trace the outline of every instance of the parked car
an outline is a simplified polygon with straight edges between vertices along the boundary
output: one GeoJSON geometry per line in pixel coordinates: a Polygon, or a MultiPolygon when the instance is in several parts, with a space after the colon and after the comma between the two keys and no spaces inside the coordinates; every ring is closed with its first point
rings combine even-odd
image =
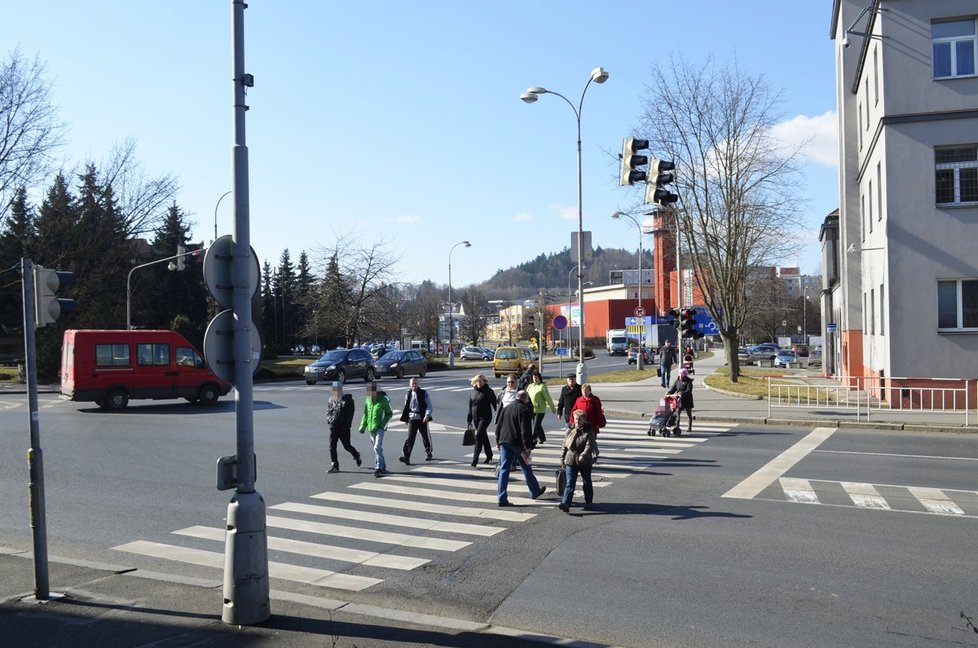
{"type": "Polygon", "coordinates": [[[773,360],[781,349],[778,345],[771,343],[762,343],[749,348],[750,361],[763,360],[773,360]]]}
{"type": "Polygon", "coordinates": [[[797,344],[792,347],[792,350],[800,357],[808,357],[810,353],[809,347],[804,344],[797,344]]]}
{"type": "Polygon", "coordinates": [[[483,360],[487,359],[485,350],[479,347],[471,346],[463,346],[459,353],[459,359],[464,360],[483,360]]]}
{"type": "Polygon", "coordinates": [[[484,347],[480,347],[485,354],[484,359],[489,361],[494,360],[495,350],[490,348],[484,347]]]}
{"type": "Polygon", "coordinates": [[[519,347],[524,359],[524,366],[530,362],[536,362],[539,358],[538,353],[533,349],[529,347],[519,347]]]}
{"type": "MultiPolygon", "coordinates": [[[[630,346],[627,352],[627,364],[636,364],[638,360],[638,355],[639,351],[637,346],[630,346]]],[[[648,365],[653,364],[654,357],[647,348],[642,348],[643,356],[643,364],[648,365]]]]}
{"type": "Polygon", "coordinates": [[[340,349],[330,350],[318,360],[306,366],[304,372],[304,378],[307,384],[313,385],[320,381],[330,381],[337,380],[343,382],[355,378],[362,378],[368,382],[374,379],[376,372],[373,358],[369,352],[361,348],[347,349],[340,349]]]}
{"type": "Polygon", "coordinates": [[[496,378],[498,378],[505,374],[509,374],[518,375],[524,370],[529,361],[524,358],[519,347],[511,346],[502,346],[496,349],[493,362],[493,371],[496,378]]]}
{"type": "Polygon", "coordinates": [[[741,345],[738,349],[738,358],[740,362],[750,362],[751,360],[750,352],[748,348],[741,345]]]}
{"type": "Polygon", "coordinates": [[[416,374],[423,378],[427,371],[428,362],[424,355],[415,349],[407,351],[389,351],[376,361],[375,367],[377,375],[384,376],[391,376],[402,378],[407,374],[416,374]]]}
{"type": "Polygon", "coordinates": [[[822,366],[822,346],[817,346],[810,350],[809,359],[809,365],[815,365],[822,366]]]}
{"type": "Polygon", "coordinates": [[[774,357],[774,367],[788,367],[790,363],[799,363],[801,360],[797,353],[791,350],[783,349],[774,357]]]}

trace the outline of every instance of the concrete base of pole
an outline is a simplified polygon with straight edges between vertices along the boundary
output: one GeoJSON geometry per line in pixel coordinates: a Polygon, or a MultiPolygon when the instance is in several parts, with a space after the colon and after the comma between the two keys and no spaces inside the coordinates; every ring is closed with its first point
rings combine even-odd
{"type": "Polygon", "coordinates": [[[223,593],[224,597],[222,622],[234,625],[254,625],[268,620],[271,615],[270,608],[267,551],[266,507],[262,497],[256,492],[236,493],[228,505],[223,593]]]}
{"type": "Polygon", "coordinates": [[[578,385],[582,385],[587,382],[588,376],[586,367],[583,361],[577,364],[576,371],[576,377],[578,385]]]}
{"type": "Polygon", "coordinates": [[[448,364],[449,368],[454,368],[455,366],[455,355],[453,351],[448,354],[448,364]]]}

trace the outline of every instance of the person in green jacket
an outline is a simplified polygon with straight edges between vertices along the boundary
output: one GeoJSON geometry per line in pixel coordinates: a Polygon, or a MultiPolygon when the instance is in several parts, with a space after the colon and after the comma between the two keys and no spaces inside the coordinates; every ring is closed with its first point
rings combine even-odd
{"type": "Polygon", "coordinates": [[[384,391],[378,391],[375,382],[368,383],[364,407],[364,413],[359,428],[360,433],[367,431],[370,435],[375,454],[375,464],[374,477],[380,477],[387,472],[383,449],[383,441],[387,426],[392,417],[393,413],[389,399],[384,391]]]}
{"type": "Polygon", "coordinates": [[[556,418],[556,409],[547,386],[543,381],[540,372],[534,372],[531,378],[531,382],[526,389],[532,403],[534,415],[533,436],[534,440],[540,443],[545,442],[546,438],[543,428],[542,423],[547,408],[549,408],[556,418]]]}

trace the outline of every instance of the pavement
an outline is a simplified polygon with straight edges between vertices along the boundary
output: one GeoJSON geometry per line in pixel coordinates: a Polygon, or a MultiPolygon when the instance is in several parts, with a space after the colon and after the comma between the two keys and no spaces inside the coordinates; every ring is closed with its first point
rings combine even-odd
{"type": "MultiPolygon", "coordinates": [[[[527,633],[520,630],[447,617],[431,616],[271,590],[272,617],[263,623],[243,627],[222,622],[223,587],[221,581],[180,577],[137,570],[124,565],[97,564],[48,556],[49,597],[41,601],[35,583],[37,568],[29,547],[0,549],[0,645],[54,648],[65,646],[151,646],[162,648],[185,646],[320,646],[351,647],[422,646],[509,647],[555,645],[585,648],[595,644],[527,633]]],[[[695,413],[697,422],[720,421],[759,425],[821,427],[863,427],[934,432],[978,432],[971,415],[966,426],[964,413],[906,412],[864,412],[823,403],[816,407],[748,398],[704,387],[702,379],[724,364],[723,353],[696,361],[695,413]]],[[[665,391],[651,367],[651,377],[629,383],[594,383],[610,417],[648,417],[665,391]]],[[[789,373],[794,380],[813,386],[831,387],[839,384],[815,370],[772,370],[772,374],[789,373]]],[[[0,388],[8,393],[25,390],[23,385],[0,388]]],[[[53,385],[39,390],[57,391],[53,385]]]]}

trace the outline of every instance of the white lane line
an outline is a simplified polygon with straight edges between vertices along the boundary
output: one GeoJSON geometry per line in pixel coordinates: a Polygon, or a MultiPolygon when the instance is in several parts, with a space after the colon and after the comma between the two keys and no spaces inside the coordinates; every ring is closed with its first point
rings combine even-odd
{"type": "Polygon", "coordinates": [[[290,502],[286,502],[268,507],[270,509],[336,518],[340,521],[354,520],[401,527],[489,537],[503,531],[507,527],[492,527],[481,525],[434,520],[406,516],[377,513],[352,509],[290,502]]]}
{"type": "Polygon", "coordinates": [[[805,437],[773,459],[766,465],[721,496],[729,498],[751,499],[759,494],[832,435],[837,428],[821,427],[815,429],[805,437]]]}
{"type": "MultiPolygon", "coordinates": [[[[341,574],[326,570],[298,566],[269,561],[268,566],[268,573],[270,577],[345,590],[360,591],[381,582],[381,579],[341,574]]],[[[219,553],[146,541],[136,541],[114,547],[115,550],[218,569],[224,569],[224,552],[219,553]]]]}
{"type": "Polygon", "coordinates": [[[416,536],[393,532],[372,530],[354,527],[271,516],[267,516],[266,522],[268,526],[324,535],[348,538],[401,546],[451,552],[469,546],[471,542],[456,541],[430,537],[416,536]]]}
{"type": "Polygon", "coordinates": [[[856,506],[864,508],[871,508],[885,510],[891,510],[890,506],[872,484],[865,483],[845,482],[839,482],[856,506]]]}
{"type": "Polygon", "coordinates": [[[779,482],[788,500],[793,502],[815,504],[819,503],[818,497],[809,481],[805,479],[780,478],[779,482]]]}
{"type": "Polygon", "coordinates": [[[909,454],[889,453],[866,452],[858,451],[828,450],[818,450],[814,452],[822,453],[845,454],[875,456],[881,456],[902,458],[929,459],[944,461],[954,460],[959,461],[978,461],[978,457],[966,457],[944,456],[909,454]]]}
{"type": "MultiPolygon", "coordinates": [[[[401,570],[410,570],[429,562],[431,560],[391,554],[380,554],[373,552],[269,536],[267,540],[269,549],[277,550],[331,560],[401,570]]],[[[226,533],[225,529],[200,526],[194,526],[184,529],[173,531],[174,534],[221,542],[225,541],[226,533]]]]}
{"type": "Polygon", "coordinates": [[[918,487],[907,487],[910,492],[928,511],[939,514],[948,515],[963,515],[966,513],[941,490],[936,488],[918,487]]]}
{"type": "Polygon", "coordinates": [[[312,498],[360,505],[365,506],[371,506],[416,512],[434,513],[464,517],[482,518],[516,522],[524,522],[536,516],[532,513],[523,513],[505,509],[487,509],[450,505],[444,505],[426,502],[366,496],[343,492],[325,492],[311,496],[312,498]]]}
{"type": "MultiPolygon", "coordinates": [[[[388,479],[386,477],[376,482],[367,482],[351,485],[351,488],[385,492],[416,497],[425,497],[437,499],[450,499],[454,500],[459,498],[459,494],[440,490],[406,487],[391,483],[386,485],[382,483],[388,479]]],[[[543,500],[532,500],[528,497],[524,498],[509,495],[509,501],[522,506],[552,506],[553,502],[547,502],[543,500]]],[[[498,495],[466,494],[464,497],[466,501],[473,502],[490,503],[494,505],[498,503],[498,495]]]]}

